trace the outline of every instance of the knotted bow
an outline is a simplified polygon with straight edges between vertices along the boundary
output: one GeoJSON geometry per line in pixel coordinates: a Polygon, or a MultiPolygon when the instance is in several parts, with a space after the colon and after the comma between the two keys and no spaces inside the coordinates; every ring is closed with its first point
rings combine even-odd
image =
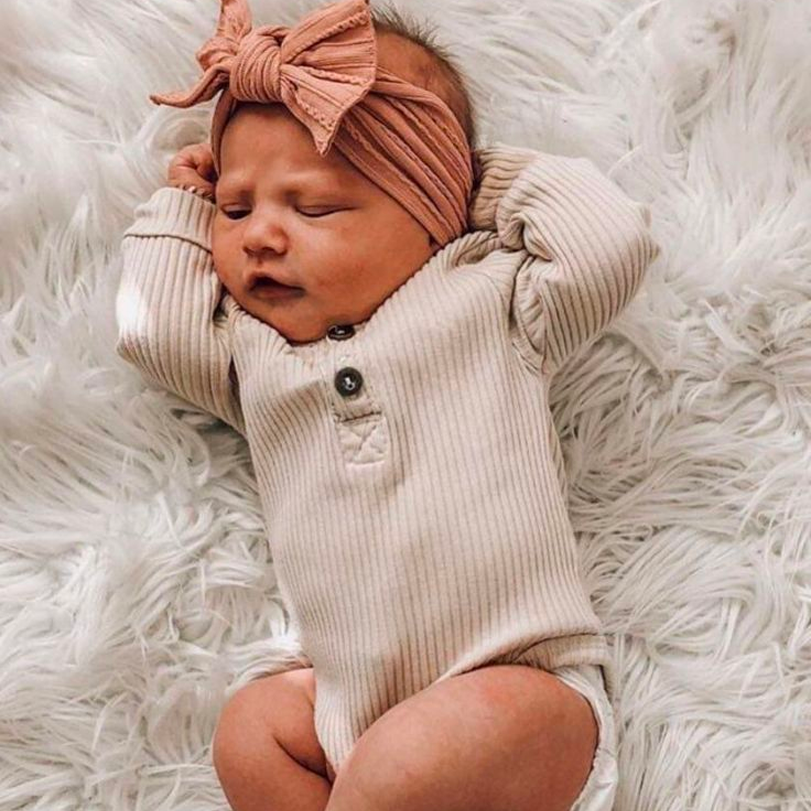
{"type": "Polygon", "coordinates": [[[195,54],[205,73],[190,92],[149,96],[153,103],[185,108],[210,99],[222,89],[212,120],[211,139],[215,170],[220,173],[220,147],[224,128],[240,102],[281,103],[310,131],[319,155],[325,155],[333,144],[361,172],[406,208],[442,246],[466,231],[468,216],[468,204],[473,184],[473,159],[465,133],[453,112],[438,95],[404,80],[377,65],[377,43],[368,0],[339,0],[308,13],[295,27],[263,26],[252,29],[247,0],[222,0],[216,33],[195,54]]]}
{"type": "Polygon", "coordinates": [[[251,11],[245,0],[222,0],[216,34],[197,51],[196,57],[205,73],[190,92],[149,96],[153,102],[184,108],[212,98],[222,89],[228,89],[232,97],[239,101],[267,103],[282,102],[311,132],[319,154],[328,152],[345,112],[365,96],[374,84],[376,71],[376,43],[366,0],[351,0],[326,6],[305,18],[296,28],[267,25],[251,29],[251,11]]]}

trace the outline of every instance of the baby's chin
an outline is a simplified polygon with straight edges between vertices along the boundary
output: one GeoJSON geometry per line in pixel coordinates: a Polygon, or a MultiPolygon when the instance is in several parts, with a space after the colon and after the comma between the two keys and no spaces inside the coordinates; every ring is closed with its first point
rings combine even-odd
{"type": "Polygon", "coordinates": [[[328,326],[319,326],[316,328],[311,328],[304,324],[298,323],[291,327],[271,322],[265,322],[271,326],[291,344],[308,344],[320,340],[326,336],[328,326]]]}
{"type": "Polygon", "coordinates": [[[280,313],[277,306],[262,306],[262,301],[258,304],[252,303],[248,306],[243,305],[243,309],[245,309],[258,320],[273,328],[289,342],[298,344],[309,343],[319,340],[326,335],[328,327],[321,320],[299,317],[292,313],[280,313]]]}
{"type": "Polygon", "coordinates": [[[315,342],[325,337],[330,326],[337,323],[344,324],[356,323],[364,319],[356,318],[341,319],[340,317],[318,314],[297,313],[295,305],[289,306],[288,302],[280,306],[278,304],[268,305],[263,301],[237,302],[256,319],[271,327],[291,344],[305,344],[315,342]]]}

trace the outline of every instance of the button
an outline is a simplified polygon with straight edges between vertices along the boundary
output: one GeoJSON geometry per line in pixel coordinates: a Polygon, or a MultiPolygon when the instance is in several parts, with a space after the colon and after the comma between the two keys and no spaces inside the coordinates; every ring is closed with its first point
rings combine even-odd
{"type": "Polygon", "coordinates": [[[335,387],[342,396],[346,397],[357,393],[361,388],[363,383],[363,379],[359,371],[352,367],[344,367],[336,373],[335,380],[335,387]]]}
{"type": "Polygon", "coordinates": [[[333,325],[328,328],[327,335],[330,338],[334,340],[343,340],[351,337],[354,335],[355,331],[354,327],[350,324],[344,325],[333,325]]]}

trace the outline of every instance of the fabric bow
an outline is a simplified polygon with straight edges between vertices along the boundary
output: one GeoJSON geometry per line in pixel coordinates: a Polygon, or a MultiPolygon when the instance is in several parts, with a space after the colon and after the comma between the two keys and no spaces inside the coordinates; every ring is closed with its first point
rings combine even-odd
{"type": "Polygon", "coordinates": [[[265,25],[252,30],[247,0],[222,0],[217,31],[195,54],[205,73],[188,94],[150,95],[152,102],[185,108],[209,99],[222,89],[211,120],[211,146],[215,172],[221,174],[220,154],[224,131],[240,102],[281,103],[311,134],[319,155],[324,156],[333,146],[361,173],[387,193],[421,223],[440,247],[462,234],[467,227],[468,205],[473,184],[472,154],[465,132],[453,111],[438,95],[398,76],[379,65],[377,43],[368,0],[340,0],[315,9],[292,28],[265,25]]]}
{"type": "Polygon", "coordinates": [[[236,101],[267,103],[282,102],[311,133],[319,154],[328,153],[345,113],[365,97],[375,82],[377,63],[376,41],[367,0],[345,0],[325,6],[306,16],[294,28],[267,25],[252,29],[251,13],[246,0],[222,0],[216,33],[197,51],[196,58],[205,73],[191,91],[149,95],[153,103],[185,108],[210,99],[225,88],[236,101]]]}

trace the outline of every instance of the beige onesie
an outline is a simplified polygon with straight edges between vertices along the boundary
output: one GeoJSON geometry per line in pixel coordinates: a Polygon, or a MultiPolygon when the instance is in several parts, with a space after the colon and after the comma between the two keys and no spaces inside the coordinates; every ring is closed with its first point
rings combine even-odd
{"type": "Polygon", "coordinates": [[[471,231],[443,247],[360,324],[333,327],[326,337],[309,344],[289,344],[275,329],[250,315],[224,290],[213,268],[209,237],[215,206],[189,192],[165,186],[136,209],[136,220],[123,237],[123,271],[116,306],[120,334],[116,350],[155,381],[225,421],[246,437],[253,458],[276,574],[296,632],[316,677],[315,727],[320,742],[336,771],[364,730],[391,707],[434,682],[491,663],[521,663],[545,669],[588,663],[604,666],[610,693],[613,679],[606,641],[584,586],[572,528],[567,515],[563,460],[547,402],[550,378],[574,350],[605,327],[628,304],[658,248],[649,236],[650,215],[589,162],[499,144],[478,151],[484,176],[471,206],[471,231]]]}

